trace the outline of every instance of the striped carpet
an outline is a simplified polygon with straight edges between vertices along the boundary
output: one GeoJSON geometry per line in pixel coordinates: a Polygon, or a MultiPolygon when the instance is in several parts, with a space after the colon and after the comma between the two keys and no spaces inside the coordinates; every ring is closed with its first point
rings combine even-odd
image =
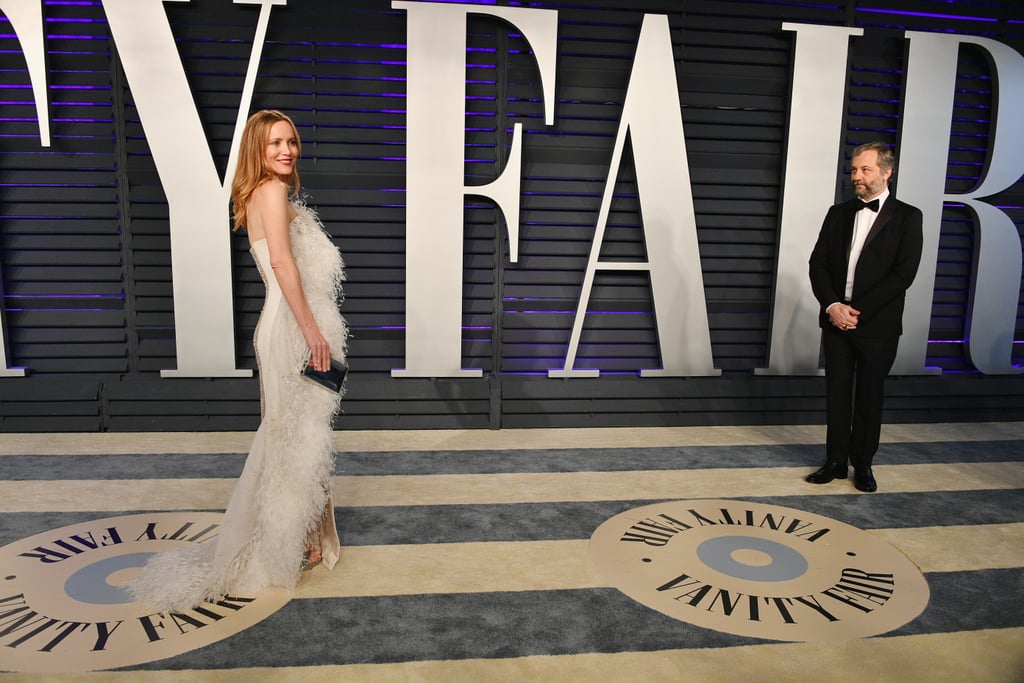
{"type": "MultiPolygon", "coordinates": [[[[780,427],[378,432],[336,433],[335,510],[343,547],[342,560],[333,572],[314,570],[285,607],[246,631],[198,650],[122,670],[61,675],[0,674],[4,681],[856,681],[1024,681],[1024,424],[887,425],[877,460],[878,494],[857,494],[849,480],[813,487],[801,479],[822,460],[822,427],[780,427]],[[879,535],[904,552],[926,574],[932,599],[922,615],[892,633],[836,644],[782,643],[705,630],[646,608],[608,585],[591,566],[587,542],[594,529],[613,515],[653,502],[688,498],[734,499],[781,505],[833,518],[879,535]]],[[[147,511],[222,510],[240,470],[251,433],[0,435],[0,545],[77,522],[147,511]]]]}

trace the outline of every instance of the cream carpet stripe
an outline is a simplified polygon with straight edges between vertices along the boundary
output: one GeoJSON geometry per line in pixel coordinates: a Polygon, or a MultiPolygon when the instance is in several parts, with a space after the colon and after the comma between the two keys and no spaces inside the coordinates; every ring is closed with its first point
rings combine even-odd
{"type": "MultiPolygon", "coordinates": [[[[849,480],[822,486],[807,484],[802,478],[815,468],[772,467],[686,470],[445,475],[410,475],[337,478],[334,499],[350,506],[369,506],[530,503],[651,499],[690,499],[753,496],[783,496],[858,493],[849,480]]],[[[882,491],[893,492],[1024,488],[1024,462],[881,466],[873,469],[882,491]]]]}
{"type": "Polygon", "coordinates": [[[559,541],[448,543],[438,544],[343,547],[341,558],[333,571],[314,570],[296,591],[296,598],[363,597],[369,596],[553,590],[604,587],[609,585],[592,567],[588,551],[588,540],[559,541]]]}
{"type": "Polygon", "coordinates": [[[925,572],[943,572],[1024,567],[1024,523],[926,527],[869,530],[869,533],[879,534],[905,554],[925,572]]]}
{"type": "MultiPolygon", "coordinates": [[[[368,476],[334,478],[334,499],[338,505],[362,507],[420,505],[495,504],[738,497],[743,496],[797,496],[857,493],[848,479],[820,487],[803,482],[803,476],[814,468],[771,467],[718,469],[647,471],[368,476]]],[[[223,509],[235,484],[235,479],[0,481],[0,513],[21,512],[223,509]]],[[[988,490],[1024,488],[1024,462],[897,465],[874,467],[881,492],[911,492],[953,490],[988,490]]]]}
{"type": "MultiPolygon", "coordinates": [[[[565,541],[491,542],[345,547],[333,572],[318,570],[308,576],[296,593],[296,598],[326,598],[398,595],[553,590],[605,587],[610,586],[592,567],[586,539],[565,541]]],[[[1024,523],[990,525],[872,530],[903,551],[923,572],[962,571],[1024,567],[1024,523]]]]}
{"type": "MultiPolygon", "coordinates": [[[[833,643],[777,643],[736,647],[524,657],[520,658],[406,662],[382,664],[216,670],[98,672],[81,674],[63,674],[50,678],[66,683],[168,683],[250,683],[254,681],[273,681],[283,683],[393,683],[438,682],[453,683],[555,681],[568,683],[619,682],[758,683],[776,681],[791,683],[842,683],[927,681],[931,683],[960,683],[979,680],[979,662],[983,662],[985,683],[1020,683],[1024,669],[1024,628],[1003,629],[873,638],[833,643]]],[[[13,683],[39,682],[39,675],[7,674],[4,680],[13,683]]]]}
{"type": "MultiPolygon", "coordinates": [[[[820,425],[769,425],[758,426],[532,429],[482,430],[396,430],[338,431],[334,433],[334,448],[339,451],[480,450],[580,448],[612,448],[800,444],[824,444],[825,429],[820,425]]],[[[19,454],[246,453],[251,443],[254,432],[149,432],[145,433],[98,433],[0,434],[0,455],[19,454]]],[[[1024,432],[1024,423],[1001,422],[997,423],[887,424],[882,427],[882,443],[996,440],[1018,440],[1024,432]]]]}

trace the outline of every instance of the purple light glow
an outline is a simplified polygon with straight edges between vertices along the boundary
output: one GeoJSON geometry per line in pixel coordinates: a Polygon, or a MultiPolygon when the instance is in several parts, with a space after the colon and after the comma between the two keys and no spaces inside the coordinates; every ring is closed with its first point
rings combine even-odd
{"type": "Polygon", "coordinates": [[[538,315],[542,314],[557,315],[574,315],[576,311],[568,311],[570,310],[563,311],[555,310],[547,311],[539,310],[541,311],[528,310],[524,311],[505,311],[506,314],[515,314],[538,315]]]}
{"type": "Polygon", "coordinates": [[[7,311],[12,312],[39,311],[50,311],[73,312],[108,312],[112,309],[104,308],[61,308],[33,308],[29,309],[21,308],[8,308],[7,311]]]}
{"type": "MultiPolygon", "coordinates": [[[[404,330],[407,328],[403,325],[379,325],[377,326],[353,326],[353,329],[382,330],[404,330]]],[[[484,330],[489,331],[494,328],[491,326],[462,326],[461,330],[484,330]]],[[[489,342],[493,340],[487,338],[471,338],[466,341],[479,342],[489,342]]]]}
{"type": "MultiPolygon", "coordinates": [[[[516,311],[505,311],[506,314],[544,315],[565,315],[567,314],[576,315],[576,310],[532,310],[516,311]]],[[[632,315],[651,316],[653,313],[641,311],[628,312],[624,311],[592,311],[588,310],[585,315],[632,315]]]]}
{"type": "MultiPolygon", "coordinates": [[[[48,294],[30,295],[6,294],[3,298],[12,300],[17,299],[68,299],[72,300],[93,299],[115,299],[120,300],[124,298],[122,294],[48,294]]],[[[68,310],[108,310],[106,309],[65,309],[68,310]]],[[[37,310],[62,310],[58,309],[45,308],[47,309],[34,309],[37,310]]]]}
{"type": "Polygon", "coordinates": [[[899,15],[958,20],[967,21],[998,22],[999,20],[995,18],[966,16],[912,11],[906,10],[896,10],[876,8],[869,8],[859,7],[856,11],[871,13],[899,15]]]}
{"type": "Polygon", "coordinates": [[[0,187],[11,187],[15,188],[34,187],[99,187],[95,184],[87,183],[0,183],[0,187]]]}
{"type": "MultiPolygon", "coordinates": [[[[63,101],[59,101],[51,100],[51,105],[57,107],[55,106],[60,106],[91,107],[96,106],[100,103],[92,102],[83,102],[63,101]]],[[[109,122],[109,119],[106,121],[109,122]]]]}
{"type": "Polygon", "coordinates": [[[44,23],[106,23],[106,21],[97,19],[87,18],[70,18],[67,17],[63,18],[46,18],[44,23]]]}

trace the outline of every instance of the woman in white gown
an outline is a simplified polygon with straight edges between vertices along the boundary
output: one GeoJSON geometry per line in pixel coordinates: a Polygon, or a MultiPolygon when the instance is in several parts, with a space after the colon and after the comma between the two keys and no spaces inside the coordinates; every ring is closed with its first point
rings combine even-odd
{"type": "Polygon", "coordinates": [[[306,360],[318,370],[327,370],[331,357],[345,361],[347,329],[338,309],[344,275],[342,258],[314,212],[297,199],[299,185],[296,163],[301,149],[298,133],[291,119],[279,111],[265,110],[251,115],[243,132],[232,194],[236,228],[246,227],[253,257],[266,287],[266,296],[254,338],[261,390],[261,422],[217,536],[213,541],[155,555],[129,584],[135,599],[158,611],[184,610],[228,594],[248,595],[274,588],[294,589],[302,569],[321,563],[332,569],[340,552],[329,485],[333,466],[332,421],[339,408],[340,396],[299,375],[306,360]]]}

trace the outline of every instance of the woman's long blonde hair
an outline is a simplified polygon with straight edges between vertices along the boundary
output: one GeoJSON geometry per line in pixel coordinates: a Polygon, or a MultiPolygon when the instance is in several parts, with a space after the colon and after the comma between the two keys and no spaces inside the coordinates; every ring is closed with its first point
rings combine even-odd
{"type": "MultiPolygon", "coordinates": [[[[265,157],[271,126],[280,121],[286,121],[290,126],[298,144],[298,148],[301,156],[301,143],[295,124],[289,116],[277,110],[261,110],[251,115],[245,124],[240,143],[238,162],[232,184],[231,199],[235,230],[246,226],[248,205],[251,198],[256,189],[265,182],[279,177],[269,169],[265,157]]],[[[297,165],[293,164],[290,176],[285,181],[291,188],[291,195],[297,195],[300,187],[297,165]]]]}

